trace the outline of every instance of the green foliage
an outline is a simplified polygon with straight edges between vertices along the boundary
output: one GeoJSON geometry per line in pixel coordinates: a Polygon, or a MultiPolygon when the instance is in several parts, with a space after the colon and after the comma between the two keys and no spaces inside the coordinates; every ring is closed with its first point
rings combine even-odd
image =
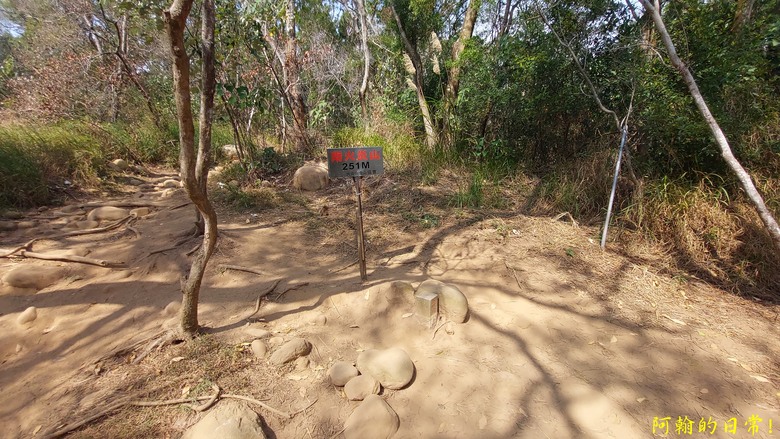
{"type": "Polygon", "coordinates": [[[105,153],[97,139],[81,131],[78,126],[63,124],[59,125],[34,127],[20,126],[0,126],[0,206],[28,207],[52,202],[54,198],[63,195],[56,189],[69,187],[65,180],[75,184],[88,185],[94,184],[103,169],[106,158],[105,153]]]}

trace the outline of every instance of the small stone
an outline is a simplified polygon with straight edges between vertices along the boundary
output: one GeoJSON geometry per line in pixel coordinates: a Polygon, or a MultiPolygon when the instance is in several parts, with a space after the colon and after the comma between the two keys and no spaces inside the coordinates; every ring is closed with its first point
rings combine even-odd
{"type": "Polygon", "coordinates": [[[90,220],[84,220],[82,221],[76,221],[75,223],[75,227],[81,230],[86,230],[95,228],[99,226],[99,222],[98,221],[90,220]]]}
{"type": "Polygon", "coordinates": [[[384,350],[369,349],[359,354],[357,361],[357,369],[363,374],[370,375],[377,379],[382,386],[389,389],[401,389],[410,383],[413,377],[415,369],[414,364],[405,351],[400,348],[392,348],[384,350]]]}
{"type": "Polygon", "coordinates": [[[326,325],[327,321],[327,317],[324,315],[319,315],[314,319],[313,323],[316,325],[322,326],[326,325]]]}
{"type": "Polygon", "coordinates": [[[164,314],[171,316],[174,316],[178,314],[180,309],[181,309],[181,303],[177,301],[173,301],[166,305],[164,309],[164,314]]]}
{"type": "Polygon", "coordinates": [[[172,188],[168,188],[163,191],[162,192],[160,195],[161,198],[169,198],[175,194],[176,193],[176,189],[172,188]]]}
{"type": "Polygon", "coordinates": [[[3,275],[2,280],[5,285],[17,288],[30,288],[38,290],[45,288],[57,282],[64,274],[64,270],[59,268],[42,266],[30,264],[24,264],[13,269],[3,275]]]}
{"type": "Polygon", "coordinates": [[[180,181],[172,179],[168,179],[161,183],[160,186],[162,188],[177,188],[181,187],[180,181]]]}
{"type": "Polygon", "coordinates": [[[361,375],[351,379],[344,387],[344,391],[348,399],[352,401],[363,400],[369,395],[378,394],[380,390],[380,385],[378,381],[369,375],[361,375]]]}
{"type": "Polygon", "coordinates": [[[299,357],[294,362],[296,371],[297,370],[304,370],[308,368],[310,363],[310,360],[306,357],[299,357]]]}
{"type": "Polygon", "coordinates": [[[128,163],[124,160],[122,159],[116,159],[111,162],[111,167],[112,167],[117,170],[124,171],[128,169],[129,167],[128,163]]]}
{"type": "Polygon", "coordinates": [[[284,341],[284,339],[283,338],[279,336],[274,336],[276,337],[271,337],[268,341],[269,344],[273,346],[279,345],[283,343],[284,341]]]}
{"type": "Polygon", "coordinates": [[[110,206],[103,206],[92,210],[87,216],[87,220],[94,221],[114,221],[122,219],[129,215],[129,211],[126,209],[110,206]]]}
{"type": "Polygon", "coordinates": [[[267,348],[265,344],[262,340],[257,339],[251,342],[251,349],[253,353],[256,358],[261,359],[265,357],[267,352],[267,348]]]}
{"type": "Polygon", "coordinates": [[[263,432],[261,420],[257,413],[242,403],[226,400],[219,403],[212,409],[199,421],[184,432],[180,439],[265,439],[267,435],[263,432]]]}
{"type": "Polygon", "coordinates": [[[267,338],[271,336],[271,332],[265,329],[253,326],[245,326],[244,332],[248,335],[254,338],[259,339],[267,338]]]}
{"type": "Polygon", "coordinates": [[[22,344],[17,344],[15,349],[15,353],[20,353],[24,348],[22,344]]]}
{"type": "Polygon", "coordinates": [[[401,296],[408,299],[414,296],[415,291],[413,287],[409,282],[401,281],[393,281],[390,285],[390,294],[394,296],[401,296]]]}
{"type": "Polygon", "coordinates": [[[137,218],[138,217],[142,217],[147,215],[150,213],[150,209],[147,207],[139,207],[141,208],[137,208],[130,210],[130,214],[137,218]]]}
{"type": "Polygon", "coordinates": [[[299,357],[307,355],[311,351],[312,345],[307,340],[300,338],[294,338],[283,345],[272,354],[270,358],[270,362],[275,365],[282,365],[294,360],[299,357]]]}
{"type": "Polygon", "coordinates": [[[328,171],[325,167],[318,165],[306,165],[297,169],[293,177],[293,186],[297,189],[307,191],[317,191],[328,185],[328,171]]]}
{"type": "Polygon", "coordinates": [[[369,395],[363,401],[347,419],[343,432],[345,439],[389,439],[396,433],[400,425],[400,419],[394,410],[379,395],[369,395]]]}
{"type": "Polygon", "coordinates": [[[343,361],[338,361],[332,365],[328,372],[328,375],[333,385],[339,387],[344,386],[352,379],[358,376],[359,374],[358,370],[351,363],[343,361]]]}
{"type": "Polygon", "coordinates": [[[16,321],[18,325],[23,326],[34,321],[37,317],[37,309],[34,307],[29,307],[25,310],[19,314],[16,321]]]}

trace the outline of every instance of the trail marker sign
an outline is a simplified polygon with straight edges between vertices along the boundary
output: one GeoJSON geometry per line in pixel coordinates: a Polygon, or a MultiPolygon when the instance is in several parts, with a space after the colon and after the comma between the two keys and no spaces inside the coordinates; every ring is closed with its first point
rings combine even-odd
{"type": "Polygon", "coordinates": [[[384,173],[383,157],[383,151],[381,147],[356,147],[352,148],[339,148],[327,149],[329,178],[342,178],[380,175],[384,173]]]}
{"type": "Polygon", "coordinates": [[[363,176],[374,176],[383,174],[384,170],[383,161],[383,151],[381,147],[355,147],[351,148],[339,148],[327,149],[329,178],[353,178],[355,192],[357,200],[357,210],[356,214],[357,224],[357,239],[361,280],[366,282],[367,276],[363,222],[361,191],[361,184],[363,176]]]}

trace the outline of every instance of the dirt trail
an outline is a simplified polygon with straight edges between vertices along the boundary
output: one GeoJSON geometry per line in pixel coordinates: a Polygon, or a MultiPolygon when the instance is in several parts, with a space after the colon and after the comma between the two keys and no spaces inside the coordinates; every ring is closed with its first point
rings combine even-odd
{"type": "MultiPolygon", "coordinates": [[[[780,343],[776,309],[741,299],[693,280],[682,282],[654,264],[653,258],[601,252],[592,238],[598,230],[507,212],[480,213],[440,211],[441,225],[428,230],[402,213],[422,203],[443,206],[431,188],[406,188],[388,178],[370,188],[365,221],[369,243],[369,282],[361,284],[355,266],[342,269],[355,258],[349,185],[336,184],[323,193],[305,195],[305,204],[286,203],[266,211],[221,214],[222,238],[206,277],[201,296],[200,320],[220,344],[233,347],[230,366],[205,364],[213,358],[195,355],[191,347],[169,346],[135,365],[92,361],[115,349],[152,335],[173,322],[164,307],[180,298],[179,277],[194,239],[176,249],[150,255],[153,251],[169,247],[191,229],[194,218],[191,206],[173,210],[160,206],[134,224],[141,237],[125,230],[35,243],[36,252],[88,248],[92,257],[126,261],[126,270],[45,261],[0,259],[0,276],[18,265],[60,266],[66,269],[58,283],[30,295],[3,287],[0,297],[0,429],[11,437],[28,437],[74,418],[122,392],[127,393],[184,371],[205,370],[234,392],[266,397],[271,405],[291,411],[317,399],[310,410],[287,421],[260,410],[274,438],[327,438],[337,432],[357,403],[350,403],[327,382],[326,369],[336,360],[354,361],[360,351],[371,348],[404,347],[415,363],[416,375],[409,388],[382,393],[402,420],[397,438],[618,438],[651,437],[663,433],[663,417],[669,417],[669,436],[689,436],[675,433],[678,416],[692,420],[692,436],[699,436],[700,418],[717,422],[714,437],[780,437],[780,343]],[[470,300],[470,318],[465,324],[447,324],[435,332],[413,317],[410,298],[391,297],[388,283],[400,279],[416,285],[429,277],[456,284],[470,300]],[[243,317],[252,310],[256,296],[276,279],[282,279],[275,292],[303,283],[309,284],[264,302],[251,327],[263,327],[280,337],[303,336],[315,346],[308,369],[275,369],[240,346],[250,340],[243,317]],[[16,324],[17,316],[29,306],[38,308],[38,318],[27,327],[16,324]],[[220,263],[257,268],[266,275],[219,270],[220,263]],[[726,432],[724,423],[736,417],[736,435],[726,432]],[[754,415],[762,419],[754,436],[748,419],[754,415]],[[320,315],[328,317],[325,325],[315,323],[320,315]]],[[[145,421],[132,428],[112,416],[75,433],[74,437],[106,436],[120,437],[177,436],[198,417],[180,409],[132,409],[126,411],[145,421]]],[[[2,234],[0,247],[7,249],[58,226],[57,220],[42,219],[35,227],[2,234]]],[[[181,191],[163,200],[157,190],[142,197],[173,207],[186,201],[181,191]]]]}

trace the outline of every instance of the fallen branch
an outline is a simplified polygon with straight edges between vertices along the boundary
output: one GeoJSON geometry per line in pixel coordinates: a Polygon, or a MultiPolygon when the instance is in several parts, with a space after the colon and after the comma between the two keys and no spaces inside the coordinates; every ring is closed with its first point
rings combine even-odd
{"type": "Polygon", "coordinates": [[[22,250],[19,255],[26,258],[55,261],[80,263],[105,267],[122,267],[126,264],[123,262],[103,260],[73,255],[53,255],[22,250]]]}
{"type": "Polygon", "coordinates": [[[279,293],[277,295],[274,300],[277,301],[281,298],[281,296],[290,291],[309,285],[309,282],[304,282],[291,287],[290,287],[279,293]]]}
{"type": "Polygon", "coordinates": [[[0,258],[5,258],[11,256],[20,251],[25,250],[30,250],[32,246],[37,240],[37,238],[34,238],[26,243],[2,254],[0,254],[0,258]]]}
{"type": "Polygon", "coordinates": [[[219,269],[224,271],[228,270],[232,270],[246,272],[251,273],[262,276],[264,275],[263,273],[257,270],[250,268],[234,265],[229,265],[223,264],[218,267],[219,269]]]}

